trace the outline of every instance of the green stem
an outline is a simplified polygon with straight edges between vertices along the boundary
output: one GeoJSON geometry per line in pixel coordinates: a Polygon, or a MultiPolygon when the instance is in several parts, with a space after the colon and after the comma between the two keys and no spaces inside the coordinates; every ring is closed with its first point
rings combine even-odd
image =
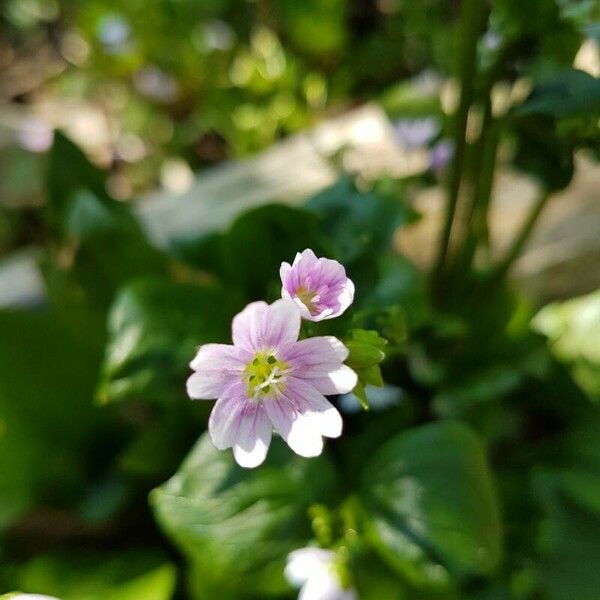
{"type": "Polygon", "coordinates": [[[542,211],[551,196],[547,191],[537,199],[530,213],[526,219],[520,231],[515,238],[504,258],[498,263],[493,272],[496,278],[502,278],[509,270],[522,251],[530,235],[533,230],[542,211]]]}
{"type": "Polygon", "coordinates": [[[458,268],[464,269],[469,267],[475,253],[478,243],[485,238],[487,231],[487,215],[493,186],[499,133],[499,125],[493,122],[491,101],[488,95],[484,108],[482,132],[477,144],[474,149],[474,162],[473,175],[475,182],[471,202],[465,220],[463,228],[465,238],[460,257],[457,262],[458,268]]]}
{"type": "Polygon", "coordinates": [[[434,280],[439,280],[444,267],[449,244],[464,167],[466,148],[466,131],[469,109],[473,101],[475,87],[477,42],[484,21],[485,9],[485,0],[463,0],[461,19],[458,35],[462,42],[460,50],[459,70],[460,76],[460,101],[455,117],[454,131],[455,153],[448,185],[448,198],[444,223],[440,239],[437,257],[434,269],[434,280]]]}

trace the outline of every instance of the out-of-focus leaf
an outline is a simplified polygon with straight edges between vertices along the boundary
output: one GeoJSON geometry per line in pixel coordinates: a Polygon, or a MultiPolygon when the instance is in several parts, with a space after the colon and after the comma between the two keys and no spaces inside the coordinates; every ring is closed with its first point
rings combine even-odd
{"type": "Polygon", "coordinates": [[[184,396],[184,384],[189,362],[193,359],[197,346],[209,342],[228,342],[230,338],[230,322],[239,307],[238,299],[219,286],[200,286],[189,284],[175,284],[161,279],[144,279],[132,283],[122,290],[116,299],[109,316],[109,340],[104,361],[98,397],[101,402],[111,402],[126,399],[170,399],[174,393],[184,396]]]}
{"type": "Polygon", "coordinates": [[[96,196],[105,200],[109,200],[104,184],[105,174],[92,164],[81,150],[70,140],[60,132],[55,132],[53,145],[48,158],[46,180],[46,187],[48,198],[48,209],[53,225],[60,228],[64,213],[72,197],[77,193],[83,190],[87,190],[96,196]]]}
{"type": "Polygon", "coordinates": [[[287,552],[305,546],[311,535],[307,510],[314,503],[327,501],[334,487],[334,471],[324,457],[308,460],[292,455],[280,440],[274,438],[266,463],[257,470],[245,470],[236,465],[230,452],[216,451],[206,433],[198,442],[175,476],[151,494],[151,503],[160,526],[186,555],[192,566],[192,584],[198,598],[218,597],[228,599],[247,597],[264,597],[280,594],[287,589],[282,576],[287,552]]]}
{"type": "Polygon", "coordinates": [[[556,126],[551,118],[541,115],[533,115],[520,117],[515,124],[517,147],[513,161],[517,168],[535,177],[545,186],[548,191],[556,191],[565,188],[570,182],[574,173],[573,153],[575,148],[571,141],[562,139],[556,134],[556,126]]]}
{"type": "Polygon", "coordinates": [[[277,0],[274,4],[284,30],[299,49],[314,55],[325,55],[340,51],[345,43],[347,31],[345,26],[347,4],[342,0],[306,0],[300,3],[293,0],[277,0]]]}
{"type": "Polygon", "coordinates": [[[569,600],[575,597],[582,600],[592,600],[596,598],[600,582],[600,574],[597,567],[600,560],[600,546],[598,542],[600,530],[600,421],[596,413],[584,426],[574,430],[555,444],[559,451],[556,461],[557,465],[550,468],[539,468],[534,473],[533,486],[544,512],[539,545],[541,556],[537,563],[538,581],[550,600],[569,600]]]}
{"type": "Polygon", "coordinates": [[[76,246],[73,269],[75,276],[89,296],[104,304],[110,302],[116,290],[130,279],[135,277],[163,274],[166,270],[166,260],[157,250],[150,246],[138,223],[124,204],[110,200],[103,200],[86,191],[75,194],[65,213],[65,231],[71,238],[71,242],[76,246]]]}
{"type": "Polygon", "coordinates": [[[555,118],[561,118],[577,116],[583,114],[589,115],[600,114],[600,80],[582,71],[574,69],[567,69],[555,74],[552,78],[540,81],[533,89],[528,98],[516,109],[515,114],[522,115],[540,114],[555,118]]]}
{"type": "Polygon", "coordinates": [[[270,282],[279,282],[279,269],[282,261],[292,262],[296,253],[308,248],[319,251],[319,244],[317,232],[317,220],[310,212],[281,205],[269,205],[254,209],[240,216],[231,227],[223,244],[224,260],[228,274],[233,283],[243,286],[251,298],[257,299],[266,297],[270,282]]]}
{"type": "Polygon", "coordinates": [[[478,437],[465,426],[453,421],[426,425],[397,435],[376,451],[365,468],[362,495],[368,514],[371,542],[386,561],[416,585],[443,587],[448,583],[451,574],[488,574],[498,565],[502,552],[502,532],[498,506],[484,449],[478,437]]]}
{"type": "Polygon", "coordinates": [[[489,402],[499,401],[502,397],[514,391],[522,381],[522,375],[518,370],[509,367],[493,366],[485,371],[467,376],[460,382],[442,389],[434,398],[434,406],[437,413],[446,418],[450,417],[457,418],[463,415],[464,411],[472,407],[489,402]]]}
{"type": "Polygon", "coordinates": [[[335,258],[348,265],[367,253],[380,253],[389,250],[392,236],[395,230],[410,219],[410,212],[395,198],[383,197],[370,192],[365,193],[358,191],[352,181],[348,178],[344,177],[331,187],[318,194],[308,201],[306,208],[322,217],[322,228],[336,254],[335,258]]]}
{"type": "Polygon", "coordinates": [[[545,335],[548,339],[551,351],[559,361],[563,362],[570,367],[574,379],[585,392],[594,400],[600,399],[600,290],[585,296],[560,303],[554,303],[545,307],[533,318],[532,325],[534,329],[545,335]]]}
{"type": "Polygon", "coordinates": [[[54,312],[0,311],[0,444],[0,526],[5,525],[31,507],[39,497],[50,497],[57,501],[69,501],[80,494],[86,480],[85,461],[82,453],[98,430],[105,425],[105,419],[93,406],[93,389],[100,358],[100,348],[96,346],[96,341],[79,336],[65,326],[54,312]]]}
{"type": "Polygon", "coordinates": [[[65,600],[170,600],[175,588],[176,574],[175,567],[166,561],[164,557],[155,552],[144,550],[129,550],[118,553],[108,554],[94,552],[65,555],[43,555],[35,558],[17,570],[16,579],[17,587],[31,593],[47,594],[65,600]]]}
{"type": "Polygon", "coordinates": [[[416,267],[403,257],[399,256],[391,256],[380,261],[380,271],[377,283],[367,296],[365,302],[366,307],[376,307],[399,306],[403,309],[409,327],[415,327],[420,325],[426,320],[429,310],[424,277],[417,271],[416,267]]]}

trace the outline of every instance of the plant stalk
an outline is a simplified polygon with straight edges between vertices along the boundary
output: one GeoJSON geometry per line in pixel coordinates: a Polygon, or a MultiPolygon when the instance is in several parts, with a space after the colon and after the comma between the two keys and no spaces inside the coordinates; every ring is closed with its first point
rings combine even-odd
{"type": "Polygon", "coordinates": [[[530,213],[526,219],[520,231],[516,236],[513,242],[509,248],[504,258],[498,263],[493,272],[494,276],[498,278],[505,276],[521,253],[530,235],[533,230],[542,211],[551,196],[550,192],[546,192],[538,197],[530,213]]]}
{"type": "Polygon", "coordinates": [[[460,76],[460,102],[455,116],[454,131],[455,154],[448,184],[448,195],[444,223],[440,239],[436,261],[433,272],[434,283],[439,283],[446,259],[464,168],[466,149],[466,132],[469,110],[473,102],[475,88],[477,49],[477,42],[484,22],[485,6],[484,0],[464,0],[462,5],[461,20],[458,34],[462,42],[460,50],[459,70],[460,76]]]}

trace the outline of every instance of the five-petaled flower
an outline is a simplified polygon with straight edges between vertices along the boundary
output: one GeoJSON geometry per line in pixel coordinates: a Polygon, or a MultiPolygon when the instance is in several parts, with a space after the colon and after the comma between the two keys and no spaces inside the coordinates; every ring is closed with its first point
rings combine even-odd
{"type": "Polygon", "coordinates": [[[334,551],[313,547],[307,547],[291,552],[288,556],[284,574],[287,580],[291,585],[301,588],[298,600],[357,600],[356,591],[350,587],[344,587],[337,572],[335,563],[336,557],[334,551]]]}
{"type": "Polygon", "coordinates": [[[283,261],[280,270],[282,286],[282,297],[293,300],[300,309],[302,317],[308,320],[315,321],[337,317],[344,312],[353,301],[355,288],[353,282],[347,277],[344,267],[337,261],[325,258],[317,258],[312,250],[306,249],[301,253],[297,253],[293,265],[283,261]]]}
{"type": "Polygon", "coordinates": [[[341,436],[342,422],[340,414],[323,395],[347,393],[355,387],[357,380],[355,372],[343,363],[349,351],[336,337],[314,337],[298,341],[301,318],[295,302],[283,299],[269,305],[261,301],[251,303],[233,319],[232,328],[233,345],[207,344],[200,347],[191,365],[194,372],[187,381],[188,395],[194,399],[218,399],[209,418],[209,433],[217,449],[233,448],[235,460],[243,467],[255,467],[264,462],[274,428],[297,454],[306,457],[318,456],[323,450],[323,436],[333,438],[341,436]]]}

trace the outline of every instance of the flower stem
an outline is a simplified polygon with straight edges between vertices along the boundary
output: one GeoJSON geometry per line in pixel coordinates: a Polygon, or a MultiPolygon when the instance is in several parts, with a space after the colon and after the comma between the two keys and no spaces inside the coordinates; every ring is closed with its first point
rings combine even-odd
{"type": "Polygon", "coordinates": [[[505,256],[496,266],[493,271],[494,276],[498,278],[502,277],[508,272],[515,261],[521,253],[543,209],[551,196],[549,192],[545,192],[536,200],[532,209],[525,221],[520,231],[516,236],[513,242],[509,248],[505,256]]]}
{"type": "Polygon", "coordinates": [[[485,104],[481,135],[474,149],[474,162],[473,175],[475,182],[470,204],[463,224],[464,241],[460,256],[457,260],[457,268],[462,269],[469,268],[479,242],[486,239],[487,233],[487,215],[493,186],[499,133],[499,125],[493,121],[490,96],[487,96],[485,104]]]}
{"type": "Polygon", "coordinates": [[[455,153],[448,185],[448,196],[444,223],[439,243],[438,252],[433,273],[435,283],[439,283],[446,259],[464,168],[466,149],[466,132],[469,110],[473,102],[476,76],[477,42],[484,21],[485,5],[484,0],[464,0],[462,4],[461,20],[458,35],[462,42],[460,50],[459,68],[460,78],[460,102],[455,116],[454,131],[455,153]]]}

